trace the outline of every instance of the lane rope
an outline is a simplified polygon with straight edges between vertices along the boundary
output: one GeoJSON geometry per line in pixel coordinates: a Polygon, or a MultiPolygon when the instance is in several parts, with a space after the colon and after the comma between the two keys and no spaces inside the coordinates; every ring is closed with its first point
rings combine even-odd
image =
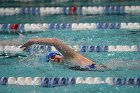
{"type": "Polygon", "coordinates": [[[129,77],[124,78],[116,77],[106,77],[103,81],[103,79],[100,78],[102,77],[88,77],[84,78],[82,77],[55,77],[33,77],[35,78],[29,77],[0,77],[0,85],[31,85],[35,86],[50,87],[65,86],[79,84],[95,84],[93,85],[100,84],[105,84],[112,85],[123,86],[121,85],[130,86],[135,86],[139,87],[140,85],[140,78],[138,77],[133,78],[129,77]]]}
{"type": "MultiPolygon", "coordinates": [[[[88,46],[82,45],[78,46],[80,45],[77,45],[73,46],[69,46],[76,51],[81,52],[140,52],[140,45],[130,45],[132,46],[125,45],[120,45],[112,46],[114,45],[106,46],[107,45],[97,46],[90,45],[88,46]]],[[[22,46],[0,46],[0,54],[1,54],[0,56],[10,57],[14,56],[13,57],[16,55],[17,56],[26,57],[24,54],[23,56],[24,52],[31,53],[39,51],[42,51],[43,49],[43,52],[49,52],[53,51],[58,52],[56,48],[52,46],[38,45],[32,45],[32,46],[23,52],[23,49],[19,48],[22,46]]]]}
{"type": "Polygon", "coordinates": [[[107,14],[120,14],[118,15],[123,14],[139,14],[140,12],[140,6],[123,6],[117,5],[115,6],[90,6],[86,7],[88,6],[78,7],[74,6],[70,7],[28,7],[18,8],[20,7],[12,8],[13,7],[9,8],[0,8],[0,14],[1,16],[16,15],[20,14],[27,15],[40,15],[42,16],[47,15],[62,14],[71,15],[75,14],[82,15],[92,15],[107,14]]]}
{"type": "Polygon", "coordinates": [[[28,24],[0,24],[0,33],[9,33],[7,34],[14,33],[29,33],[29,32],[33,33],[38,32],[42,32],[56,30],[70,30],[75,31],[88,30],[103,29],[122,29],[135,30],[139,30],[140,28],[140,23],[136,23],[138,22],[134,23],[46,23],[40,24],[42,23],[34,24],[35,23],[30,24],[26,23],[28,24]]]}

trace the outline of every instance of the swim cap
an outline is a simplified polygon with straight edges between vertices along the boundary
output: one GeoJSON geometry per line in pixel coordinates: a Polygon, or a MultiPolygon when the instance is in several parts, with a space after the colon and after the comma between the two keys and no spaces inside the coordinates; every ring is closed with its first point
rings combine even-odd
{"type": "Polygon", "coordinates": [[[55,55],[60,55],[60,56],[62,55],[56,52],[51,52],[47,55],[46,56],[46,62],[49,62],[51,57],[55,55]]]}

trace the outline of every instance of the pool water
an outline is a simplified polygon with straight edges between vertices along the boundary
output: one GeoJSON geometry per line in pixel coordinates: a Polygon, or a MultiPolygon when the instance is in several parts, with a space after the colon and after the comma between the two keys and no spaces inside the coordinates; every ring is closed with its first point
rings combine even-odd
{"type": "MultiPolygon", "coordinates": [[[[65,77],[102,77],[100,78],[104,79],[107,77],[122,77],[120,78],[130,77],[134,78],[135,77],[140,77],[139,70],[140,72],[140,52],[83,52],[85,53],[80,53],[82,54],[98,63],[104,64],[110,68],[110,70],[100,71],[77,71],[71,70],[60,65],[53,65],[50,63],[46,63],[44,59],[42,58],[46,55],[40,54],[35,55],[31,58],[32,57],[22,58],[1,58],[0,61],[0,76],[7,77],[13,76],[14,77],[21,77],[19,76],[28,77],[65,77]]],[[[40,37],[45,38],[57,38],[68,44],[72,46],[75,45],[140,45],[140,33],[139,31],[127,30],[121,30],[106,29],[102,30],[86,30],[81,31],[61,30],[54,30],[45,32],[26,34],[24,34],[25,38],[24,39],[21,43],[22,44],[27,40],[31,38],[36,38],[40,37]]],[[[30,86],[24,86],[12,85],[0,86],[0,92],[3,93],[45,93],[43,92],[52,93],[107,93],[138,93],[140,92],[140,88],[135,86],[113,86],[105,84],[94,85],[82,84],[77,84],[79,85],[63,86],[50,88],[30,86]]],[[[73,16],[59,15],[39,17],[40,16],[26,16],[22,15],[20,16],[10,16],[2,17],[0,16],[1,23],[76,23],[83,22],[81,23],[103,22],[109,22],[113,23],[117,22],[121,23],[122,22],[140,22],[139,17],[140,19],[140,15],[110,15],[88,16],[73,16]]],[[[18,35],[14,34],[0,34],[0,40],[9,40],[18,38],[18,35]]]]}

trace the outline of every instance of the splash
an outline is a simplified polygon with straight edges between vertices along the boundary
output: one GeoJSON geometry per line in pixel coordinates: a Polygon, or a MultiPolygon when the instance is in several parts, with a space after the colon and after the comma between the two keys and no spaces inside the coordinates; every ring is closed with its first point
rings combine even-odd
{"type": "Polygon", "coordinates": [[[29,55],[28,56],[21,59],[20,62],[21,62],[27,66],[32,67],[42,66],[45,61],[44,62],[44,57],[46,53],[44,51],[46,50],[40,50],[36,51],[31,51],[29,55]]]}

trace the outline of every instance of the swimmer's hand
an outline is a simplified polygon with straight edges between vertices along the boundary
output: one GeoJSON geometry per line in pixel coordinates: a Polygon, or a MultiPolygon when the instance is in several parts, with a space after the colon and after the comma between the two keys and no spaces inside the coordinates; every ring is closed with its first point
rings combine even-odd
{"type": "Polygon", "coordinates": [[[23,50],[25,50],[29,48],[33,43],[31,40],[28,41],[19,48],[23,48],[23,50]]]}

